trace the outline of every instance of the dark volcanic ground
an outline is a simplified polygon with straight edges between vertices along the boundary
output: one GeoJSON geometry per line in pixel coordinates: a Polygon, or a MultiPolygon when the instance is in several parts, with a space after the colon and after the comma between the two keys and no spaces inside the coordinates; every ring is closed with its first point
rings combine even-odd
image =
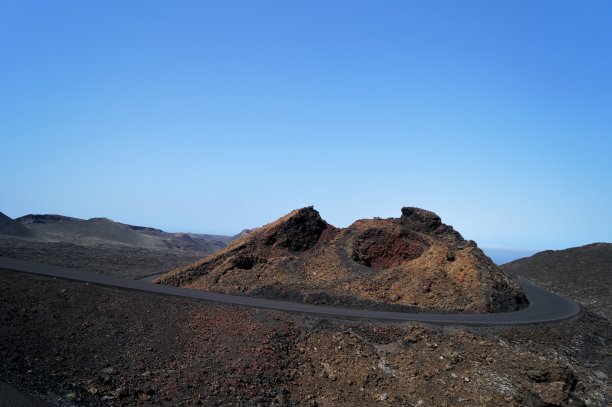
{"type": "Polygon", "coordinates": [[[66,242],[40,242],[17,239],[0,235],[0,257],[6,257],[32,261],[66,267],[136,279],[155,274],[163,273],[174,267],[197,260],[206,256],[207,252],[176,250],[169,249],[163,250],[116,245],[94,246],[90,247],[66,242]]]}
{"type": "Polygon", "coordinates": [[[606,405],[606,376],[611,374],[612,328],[607,320],[588,313],[581,320],[536,327],[478,328],[442,327],[343,320],[237,307],[90,285],[0,270],[0,381],[58,404],[98,406],[139,405],[185,406],[200,405],[273,405],[292,406],[415,405],[426,406],[463,405],[481,406],[606,405]]]}

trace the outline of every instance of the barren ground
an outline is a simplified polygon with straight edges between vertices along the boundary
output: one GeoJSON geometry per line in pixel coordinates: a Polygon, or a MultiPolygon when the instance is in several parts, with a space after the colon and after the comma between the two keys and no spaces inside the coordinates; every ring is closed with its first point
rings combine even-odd
{"type": "Polygon", "coordinates": [[[478,328],[443,327],[335,319],[244,308],[102,287],[0,270],[0,381],[60,405],[116,406],[121,405],[322,405],[409,405],[432,406],[455,405],[606,405],[606,375],[610,375],[612,331],[607,320],[590,314],[576,321],[538,327],[478,328]]]}
{"type": "Polygon", "coordinates": [[[66,267],[136,279],[155,274],[163,273],[176,266],[197,260],[208,255],[204,252],[175,250],[158,250],[115,245],[97,246],[91,247],[64,242],[38,242],[4,237],[0,237],[0,257],[6,257],[32,261],[66,267]]]}

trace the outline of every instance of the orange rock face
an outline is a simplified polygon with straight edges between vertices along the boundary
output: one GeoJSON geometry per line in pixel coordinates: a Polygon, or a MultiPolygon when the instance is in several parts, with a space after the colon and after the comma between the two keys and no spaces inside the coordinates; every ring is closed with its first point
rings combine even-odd
{"type": "Polygon", "coordinates": [[[219,252],[194,263],[176,268],[156,281],[160,283],[212,291],[322,304],[389,309],[414,308],[447,311],[476,312],[495,312],[516,310],[526,306],[527,301],[519,286],[512,281],[471,241],[467,241],[450,226],[443,224],[438,216],[432,212],[416,208],[403,208],[401,218],[358,220],[346,229],[336,228],[324,221],[312,206],[296,210],[274,222],[253,231],[219,252]]]}

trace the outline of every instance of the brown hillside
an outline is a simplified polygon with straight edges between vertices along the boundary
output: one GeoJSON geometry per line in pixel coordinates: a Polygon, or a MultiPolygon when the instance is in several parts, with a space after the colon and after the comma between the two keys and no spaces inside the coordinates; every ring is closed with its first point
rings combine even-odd
{"type": "Polygon", "coordinates": [[[272,223],[255,230],[239,239],[224,249],[197,262],[177,268],[158,279],[158,283],[222,292],[346,306],[379,306],[383,304],[449,311],[488,312],[515,310],[527,305],[524,293],[471,241],[467,241],[450,226],[443,224],[438,216],[432,212],[416,208],[403,208],[401,218],[358,220],[346,229],[337,228],[325,222],[311,206],[296,210],[272,223]]]}

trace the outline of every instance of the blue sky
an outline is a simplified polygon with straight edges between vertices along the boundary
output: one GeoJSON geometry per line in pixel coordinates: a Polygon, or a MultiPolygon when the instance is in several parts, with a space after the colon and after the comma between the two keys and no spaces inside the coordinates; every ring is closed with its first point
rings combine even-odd
{"type": "Polygon", "coordinates": [[[417,206],[436,211],[445,221],[482,246],[537,249],[570,247],[596,241],[612,241],[612,3],[608,1],[573,2],[555,1],[274,1],[217,2],[195,1],[4,1],[0,7],[0,135],[2,143],[0,210],[13,217],[31,213],[57,213],[86,218],[97,216],[174,231],[229,233],[268,222],[297,207],[314,205],[331,224],[344,227],[359,218],[399,216],[401,206],[417,206]]]}

